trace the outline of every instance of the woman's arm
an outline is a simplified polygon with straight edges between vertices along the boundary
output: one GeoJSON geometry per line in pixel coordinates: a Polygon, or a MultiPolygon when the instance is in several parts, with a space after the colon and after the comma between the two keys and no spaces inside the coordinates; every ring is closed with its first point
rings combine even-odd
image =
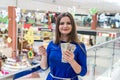
{"type": "Polygon", "coordinates": [[[69,62],[71,66],[76,73],[77,74],[79,74],[81,71],[81,66],[74,60],[72,60],[69,62]]]}
{"type": "Polygon", "coordinates": [[[46,69],[48,67],[47,62],[47,56],[42,55],[40,66],[42,69],[46,69]]]}
{"type": "Polygon", "coordinates": [[[63,57],[66,61],[67,59],[67,61],[71,66],[76,73],[77,74],[79,74],[81,71],[81,67],[74,59],[74,54],[71,52],[67,50],[67,51],[64,52],[63,57]]]}
{"type": "Polygon", "coordinates": [[[40,66],[42,69],[46,69],[48,67],[47,62],[47,57],[46,48],[45,50],[44,46],[40,46],[39,49],[39,51],[42,57],[41,59],[40,66]]]}

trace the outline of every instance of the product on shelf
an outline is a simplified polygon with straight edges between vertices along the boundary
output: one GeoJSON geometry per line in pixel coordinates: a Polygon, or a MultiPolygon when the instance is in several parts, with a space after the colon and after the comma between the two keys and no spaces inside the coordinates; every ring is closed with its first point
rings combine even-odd
{"type": "Polygon", "coordinates": [[[20,62],[17,62],[15,59],[9,58],[7,59],[6,60],[1,69],[3,75],[4,74],[9,74],[9,73],[17,71],[28,67],[29,66],[31,66],[27,60],[28,59],[24,59],[20,62]]]}

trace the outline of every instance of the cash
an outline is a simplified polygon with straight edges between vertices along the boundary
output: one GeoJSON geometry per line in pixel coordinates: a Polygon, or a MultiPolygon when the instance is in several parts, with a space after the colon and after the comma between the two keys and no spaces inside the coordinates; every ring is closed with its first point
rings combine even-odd
{"type": "MultiPolygon", "coordinates": [[[[73,44],[69,43],[61,43],[61,48],[62,54],[64,53],[62,52],[68,50],[71,51],[73,53],[76,48],[77,47],[73,44]]],[[[61,61],[65,63],[66,63],[68,62],[63,59],[63,55],[62,55],[62,60],[61,61]]]]}

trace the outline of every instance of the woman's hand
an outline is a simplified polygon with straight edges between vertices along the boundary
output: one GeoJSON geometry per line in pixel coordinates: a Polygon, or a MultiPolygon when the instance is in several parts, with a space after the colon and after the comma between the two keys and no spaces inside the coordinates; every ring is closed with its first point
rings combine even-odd
{"type": "Polygon", "coordinates": [[[71,61],[74,61],[74,53],[70,52],[72,51],[67,50],[65,51],[64,51],[62,55],[63,55],[63,59],[64,59],[69,63],[71,63],[71,61]]]}
{"type": "Polygon", "coordinates": [[[39,52],[42,57],[41,60],[40,66],[42,69],[46,69],[48,65],[47,64],[47,57],[46,50],[44,46],[40,46],[39,48],[39,52]]]}
{"type": "Polygon", "coordinates": [[[39,55],[46,56],[46,50],[44,46],[40,46],[39,48],[39,52],[41,54],[39,55]]]}

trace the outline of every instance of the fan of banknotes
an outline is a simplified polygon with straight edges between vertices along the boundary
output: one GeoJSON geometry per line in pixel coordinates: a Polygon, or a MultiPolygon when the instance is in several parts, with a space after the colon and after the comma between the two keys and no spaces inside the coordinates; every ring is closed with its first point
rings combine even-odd
{"type": "MultiPolygon", "coordinates": [[[[69,50],[70,51],[73,53],[76,48],[77,47],[73,44],[69,43],[61,43],[61,49],[62,53],[63,54],[63,51],[69,50]]],[[[67,61],[65,61],[62,57],[62,60],[61,59],[62,62],[67,63],[67,61]]],[[[63,58],[63,55],[62,55],[62,56],[63,58]]]]}

